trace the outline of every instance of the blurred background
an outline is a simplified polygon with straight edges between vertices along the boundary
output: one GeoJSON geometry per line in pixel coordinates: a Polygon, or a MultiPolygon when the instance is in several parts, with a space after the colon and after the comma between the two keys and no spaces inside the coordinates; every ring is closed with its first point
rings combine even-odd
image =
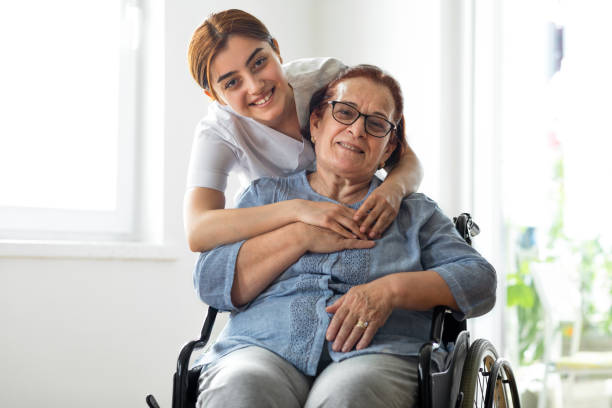
{"type": "Polygon", "coordinates": [[[472,338],[487,337],[515,367],[525,407],[612,407],[612,219],[608,212],[612,197],[612,120],[612,3],[605,0],[315,0],[310,2],[209,0],[1,1],[0,26],[0,115],[0,407],[144,407],[144,395],[154,392],[163,407],[170,407],[171,379],[180,345],[198,335],[206,308],[194,295],[191,274],[196,255],[189,252],[183,233],[182,206],[187,167],[195,124],[207,111],[208,99],[189,75],[186,56],[191,34],[211,12],[240,7],[261,19],[278,40],[284,61],[313,56],[334,56],[348,64],[365,63],[380,65],[402,83],[409,142],[425,166],[425,177],[420,190],[439,202],[449,216],[470,211],[483,231],[474,244],[496,267],[499,278],[497,306],[487,315],[469,322],[472,338]]]}

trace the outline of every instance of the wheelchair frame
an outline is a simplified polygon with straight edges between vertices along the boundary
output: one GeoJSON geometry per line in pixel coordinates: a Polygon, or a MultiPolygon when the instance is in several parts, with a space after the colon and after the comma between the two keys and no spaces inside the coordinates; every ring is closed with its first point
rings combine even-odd
{"type": "MultiPolygon", "coordinates": [[[[450,309],[443,306],[436,306],[433,311],[430,340],[420,347],[418,368],[419,408],[457,408],[480,407],[489,408],[496,407],[505,408],[514,407],[521,408],[515,378],[509,362],[499,357],[493,345],[485,339],[478,339],[470,345],[466,321],[455,320],[450,309]],[[453,354],[450,365],[445,371],[437,372],[432,371],[432,356],[441,345],[448,350],[452,342],[453,354]],[[460,382],[456,381],[460,373],[460,382]]],[[[194,350],[204,348],[209,341],[218,310],[210,306],[199,339],[188,342],[183,347],[177,360],[177,367],[173,379],[172,408],[194,408],[197,400],[200,367],[189,369],[189,362],[194,350]]],[[[472,220],[470,214],[463,213],[453,219],[456,228],[461,236],[471,245],[473,236],[479,234],[479,228],[472,220]]],[[[146,402],[150,408],[160,408],[153,395],[147,395],[146,402]]]]}

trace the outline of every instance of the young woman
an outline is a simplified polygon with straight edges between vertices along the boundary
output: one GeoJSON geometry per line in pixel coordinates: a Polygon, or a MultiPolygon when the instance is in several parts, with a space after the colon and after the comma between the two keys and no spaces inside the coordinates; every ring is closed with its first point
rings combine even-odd
{"type": "Polygon", "coordinates": [[[311,143],[302,137],[301,128],[308,125],[308,103],[313,93],[334,78],[345,66],[336,59],[316,59],[298,60],[283,66],[278,43],[258,19],[244,11],[232,9],[211,15],[194,33],[188,55],[190,70],[195,80],[214,101],[210,106],[208,114],[198,125],[191,156],[184,210],[185,226],[190,248],[195,252],[205,251],[220,245],[250,238],[297,221],[329,229],[347,238],[377,239],[396,217],[402,198],[416,190],[422,178],[420,163],[411,149],[407,149],[382,183],[357,210],[329,202],[315,202],[297,198],[259,207],[225,210],[225,189],[229,172],[238,171],[248,182],[264,176],[285,176],[314,167],[314,153],[311,143]]]}

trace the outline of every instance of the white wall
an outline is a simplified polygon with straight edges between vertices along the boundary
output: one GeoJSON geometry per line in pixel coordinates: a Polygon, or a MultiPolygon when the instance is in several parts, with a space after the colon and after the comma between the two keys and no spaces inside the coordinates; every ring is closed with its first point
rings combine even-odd
{"type": "MultiPolygon", "coordinates": [[[[143,164],[147,182],[143,191],[149,225],[145,230],[154,239],[163,242],[162,252],[170,255],[159,256],[157,247],[147,248],[135,260],[113,255],[116,251],[78,251],[78,257],[54,257],[54,249],[45,250],[41,258],[35,254],[0,258],[0,407],[143,407],[145,393],[154,392],[163,407],[170,407],[171,379],[178,351],[182,343],[198,335],[205,308],[194,296],[191,279],[194,255],[188,252],[182,231],[181,208],[187,164],[195,122],[206,112],[207,100],[189,75],[186,60],[187,46],[192,32],[210,12],[232,7],[243,8],[261,18],[278,39],[285,60],[314,55],[336,55],[349,63],[377,63],[401,80],[404,89],[411,141],[427,169],[423,190],[436,197],[438,172],[437,144],[426,144],[427,139],[438,137],[439,52],[438,45],[439,17],[438,2],[406,1],[335,1],[289,2],[281,0],[251,1],[150,0],[145,14],[155,34],[150,45],[147,62],[158,64],[146,80],[148,86],[145,106],[150,115],[146,123],[143,164]]],[[[124,247],[119,252],[130,254],[124,247]]]]}

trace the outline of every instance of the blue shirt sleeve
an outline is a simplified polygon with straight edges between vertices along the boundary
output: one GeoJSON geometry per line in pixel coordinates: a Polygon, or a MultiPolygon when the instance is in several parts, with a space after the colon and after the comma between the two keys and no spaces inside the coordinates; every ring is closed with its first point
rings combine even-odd
{"type": "MultiPolygon", "coordinates": [[[[239,251],[245,240],[235,243],[223,245],[201,253],[196,263],[193,274],[194,287],[199,298],[205,303],[222,311],[238,311],[245,307],[236,307],[231,300],[231,291],[234,279],[236,263],[239,251]]],[[[242,194],[237,207],[242,208],[259,206],[269,203],[274,190],[267,187],[272,185],[268,180],[262,179],[253,182],[242,194]]]]}
{"type": "Polygon", "coordinates": [[[438,206],[434,202],[434,207],[430,217],[423,225],[419,232],[419,238],[421,245],[421,260],[424,270],[433,270],[441,276],[449,287],[460,309],[460,313],[454,313],[458,319],[475,317],[487,313],[495,305],[497,280],[495,270],[492,265],[488,262],[459,235],[450,219],[444,215],[438,206]]]}

